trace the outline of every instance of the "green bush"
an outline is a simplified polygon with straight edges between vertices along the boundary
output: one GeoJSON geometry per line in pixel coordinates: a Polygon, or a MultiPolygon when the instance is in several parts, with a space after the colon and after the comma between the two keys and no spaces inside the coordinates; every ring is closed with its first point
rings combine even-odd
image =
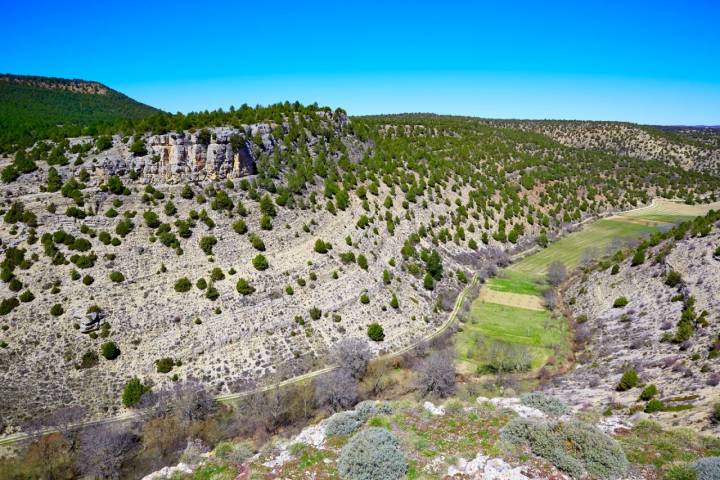
{"type": "Polygon", "coordinates": [[[434,280],[431,274],[430,273],[426,273],[424,277],[423,284],[424,288],[427,290],[432,291],[434,288],[434,280]]]}
{"type": "Polygon", "coordinates": [[[522,404],[539,410],[548,415],[557,416],[561,416],[569,412],[569,408],[561,401],[551,396],[549,396],[541,392],[533,392],[531,393],[523,394],[520,399],[522,404]]]}
{"type": "Polygon", "coordinates": [[[357,256],[357,262],[358,266],[364,270],[368,270],[368,263],[367,258],[363,255],[361,254],[357,256]]]}
{"type": "Polygon", "coordinates": [[[520,417],[512,419],[501,431],[501,438],[515,445],[528,445],[535,454],[547,460],[561,470],[565,471],[575,478],[582,477],[586,472],[596,477],[606,479],[617,478],[625,472],[629,464],[619,443],[593,426],[578,421],[549,423],[520,417]]]}
{"type": "Polygon", "coordinates": [[[97,353],[93,351],[87,350],[81,358],[81,361],[79,365],[76,365],[76,368],[81,369],[86,369],[91,368],[97,365],[99,360],[97,353]]]}
{"type": "Polygon", "coordinates": [[[18,307],[20,303],[17,298],[13,297],[3,299],[0,303],[0,315],[6,315],[13,311],[17,307],[18,307]]]}
{"type": "Polygon", "coordinates": [[[398,441],[394,435],[386,429],[377,427],[371,427],[354,435],[350,440],[341,450],[338,460],[338,470],[340,477],[344,480],[392,480],[404,478],[408,469],[408,465],[398,441]]]}
{"type": "Polygon", "coordinates": [[[349,435],[356,432],[363,424],[357,416],[354,411],[343,411],[335,414],[329,418],[326,424],[325,431],[326,435],[330,436],[349,435]]]}
{"type": "Polygon", "coordinates": [[[29,290],[25,290],[20,294],[19,298],[21,302],[26,303],[30,302],[35,299],[35,297],[33,293],[29,290]]]}
{"type": "Polygon", "coordinates": [[[315,252],[322,254],[326,254],[332,247],[330,243],[325,242],[321,239],[317,239],[315,242],[314,247],[315,252]]]}
{"type": "Polygon", "coordinates": [[[390,415],[394,412],[392,406],[388,403],[380,401],[369,400],[365,400],[356,405],[354,410],[357,418],[363,423],[373,416],[384,415],[390,415]]]}
{"type": "Polygon", "coordinates": [[[322,312],[321,310],[316,307],[312,307],[309,311],[309,313],[310,317],[314,320],[318,320],[321,318],[322,312]]]}
{"type": "Polygon", "coordinates": [[[379,324],[375,322],[370,324],[367,329],[367,334],[370,339],[377,342],[383,341],[385,337],[384,331],[383,327],[379,324]]]}
{"type": "Polygon", "coordinates": [[[255,292],[255,288],[244,278],[239,278],[236,284],[236,288],[239,293],[243,295],[249,295],[255,292]]]}
{"type": "Polygon", "coordinates": [[[121,272],[117,271],[112,271],[109,276],[110,280],[115,283],[119,283],[125,280],[124,276],[121,272]]]}
{"type": "Polygon", "coordinates": [[[257,254],[254,258],[252,262],[253,265],[257,270],[261,271],[266,270],[269,266],[269,264],[265,256],[261,254],[257,254]]]}
{"type": "Polygon", "coordinates": [[[232,226],[233,230],[237,233],[241,235],[247,233],[248,229],[246,222],[242,219],[239,219],[233,223],[232,226]]]}
{"type": "Polygon", "coordinates": [[[217,243],[216,237],[212,236],[205,236],[201,238],[200,243],[200,247],[203,252],[207,255],[213,255],[213,248],[217,243]]]}
{"type": "Polygon", "coordinates": [[[712,457],[707,457],[696,460],[694,466],[698,480],[715,480],[720,479],[720,456],[716,456],[712,457]]]}
{"type": "Polygon", "coordinates": [[[192,288],[192,284],[190,280],[186,277],[182,277],[176,281],[174,285],[174,288],[176,292],[183,293],[188,291],[192,288]]]}
{"type": "Polygon", "coordinates": [[[613,303],[613,308],[621,308],[627,305],[628,305],[629,302],[627,298],[623,296],[616,298],[614,302],[613,303]]]}
{"type": "Polygon", "coordinates": [[[63,314],[64,310],[61,304],[58,303],[53,305],[50,310],[50,314],[53,316],[59,316],[63,314]]]}
{"type": "Polygon", "coordinates": [[[644,411],[646,413],[651,413],[658,412],[663,410],[665,406],[663,402],[661,400],[655,399],[651,399],[646,405],[644,411]]]}
{"type": "Polygon", "coordinates": [[[175,361],[171,358],[165,357],[155,361],[157,373],[166,373],[170,372],[175,365],[175,361]]]}
{"type": "Polygon", "coordinates": [[[666,285],[673,287],[677,286],[682,280],[681,274],[673,270],[671,270],[671,271],[667,273],[665,280],[666,285]]]}
{"type": "Polygon", "coordinates": [[[360,297],[360,302],[363,304],[369,304],[370,300],[369,296],[365,293],[362,293],[360,297]]]}
{"type": "Polygon", "coordinates": [[[134,377],[128,381],[124,387],[122,395],[122,402],[125,407],[131,407],[137,404],[144,393],[150,390],[149,386],[143,385],[137,377],[134,377]]]}
{"type": "Polygon", "coordinates": [[[663,475],[662,480],[697,480],[697,472],[692,464],[684,463],[680,463],[678,464],[674,464],[667,468],[663,475]]]}
{"type": "Polygon", "coordinates": [[[638,375],[636,371],[632,369],[629,369],[624,372],[616,388],[617,391],[625,391],[633,388],[637,386],[638,382],[638,375]]]}
{"type": "Polygon", "coordinates": [[[104,358],[108,360],[113,360],[117,358],[120,354],[120,350],[114,342],[110,341],[102,344],[100,348],[101,348],[101,352],[104,358]]]}
{"type": "Polygon", "coordinates": [[[644,401],[648,401],[652,399],[657,393],[657,389],[655,385],[654,384],[650,384],[645,387],[642,391],[639,397],[640,400],[644,401]]]}

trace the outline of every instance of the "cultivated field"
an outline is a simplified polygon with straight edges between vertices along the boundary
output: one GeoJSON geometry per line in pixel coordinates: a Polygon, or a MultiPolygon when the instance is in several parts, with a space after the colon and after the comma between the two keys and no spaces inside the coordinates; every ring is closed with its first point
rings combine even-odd
{"type": "Polygon", "coordinates": [[[549,265],[555,261],[562,261],[570,271],[578,267],[585,258],[597,257],[615,249],[628,242],[633,242],[656,231],[670,228],[675,224],[705,214],[712,209],[720,209],[720,202],[700,205],[686,205],[658,198],[651,206],[630,211],[588,223],[580,230],[570,234],[544,249],[528,255],[502,271],[483,286],[477,299],[473,302],[469,318],[458,338],[457,357],[462,373],[482,373],[497,354],[497,348],[492,348],[493,343],[500,342],[511,345],[520,345],[526,348],[531,357],[531,368],[536,369],[546,365],[551,356],[560,362],[570,351],[567,325],[564,318],[545,309],[542,294],[547,288],[545,277],[549,265]]]}

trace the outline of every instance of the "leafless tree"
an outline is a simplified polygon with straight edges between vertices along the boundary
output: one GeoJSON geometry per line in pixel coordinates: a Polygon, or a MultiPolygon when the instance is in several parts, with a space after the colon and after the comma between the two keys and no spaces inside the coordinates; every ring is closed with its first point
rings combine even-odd
{"type": "Polygon", "coordinates": [[[561,284],[567,277],[567,271],[565,265],[560,261],[555,260],[549,266],[547,276],[548,283],[553,286],[557,286],[561,284]]]}
{"type": "Polygon", "coordinates": [[[48,414],[33,420],[27,424],[24,429],[26,433],[32,437],[39,435],[45,428],[57,430],[67,442],[70,450],[72,451],[76,449],[81,429],[79,424],[85,417],[87,413],[86,407],[78,406],[68,406],[56,410],[48,414]]]}
{"type": "Polygon", "coordinates": [[[554,309],[557,303],[557,294],[555,289],[548,289],[543,292],[544,303],[550,310],[554,309]]]}
{"type": "Polygon", "coordinates": [[[342,369],[337,369],[319,377],[315,382],[315,399],[319,406],[326,406],[335,411],[346,409],[354,405],[358,401],[357,382],[352,376],[349,371],[342,369]]]}
{"type": "Polygon", "coordinates": [[[367,341],[359,338],[347,338],[335,345],[331,355],[331,362],[339,367],[348,371],[354,379],[361,379],[366,372],[368,364],[372,355],[369,347],[367,341]]]}
{"type": "Polygon", "coordinates": [[[203,420],[215,409],[214,399],[199,382],[191,380],[180,383],[165,384],[162,388],[145,393],[138,404],[138,411],[147,419],[165,417],[173,414],[182,423],[186,424],[196,420],[203,420]]]}
{"type": "Polygon", "coordinates": [[[106,479],[119,479],[121,466],[126,456],[136,444],[136,437],[131,433],[120,426],[106,425],[96,425],[84,429],[81,434],[80,441],[80,447],[77,459],[78,469],[85,475],[91,478],[106,479]]]}
{"type": "Polygon", "coordinates": [[[456,386],[455,375],[455,367],[451,353],[447,350],[443,351],[436,351],[430,354],[420,365],[418,369],[417,385],[419,390],[422,395],[431,395],[443,397],[447,396],[454,392],[456,386]]]}

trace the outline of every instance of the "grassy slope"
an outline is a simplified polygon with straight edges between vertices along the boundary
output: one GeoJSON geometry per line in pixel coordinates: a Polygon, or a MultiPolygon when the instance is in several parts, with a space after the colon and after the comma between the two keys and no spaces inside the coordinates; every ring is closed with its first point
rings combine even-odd
{"type": "MultiPolygon", "coordinates": [[[[549,264],[557,260],[562,261],[571,270],[579,266],[584,253],[591,248],[603,254],[616,238],[623,241],[631,240],[706,213],[712,208],[720,208],[720,203],[705,205],[688,205],[659,201],[651,207],[625,213],[611,218],[598,220],[552,244],[547,248],[530,255],[513,264],[487,283],[483,288],[516,294],[540,296],[547,287],[544,278],[549,264]]],[[[457,358],[463,371],[475,371],[487,362],[485,348],[478,348],[477,338],[481,337],[488,341],[496,340],[528,346],[533,356],[533,367],[538,368],[544,365],[548,358],[556,349],[561,352],[569,352],[568,328],[563,318],[553,317],[549,311],[541,312],[491,303],[477,299],[472,304],[470,317],[461,334],[457,336],[457,358]]]]}

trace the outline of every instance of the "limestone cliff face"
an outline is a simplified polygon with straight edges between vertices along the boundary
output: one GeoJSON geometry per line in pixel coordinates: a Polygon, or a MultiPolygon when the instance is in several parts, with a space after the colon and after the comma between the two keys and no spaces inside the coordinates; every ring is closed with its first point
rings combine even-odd
{"type": "Polygon", "coordinates": [[[271,150],[276,145],[273,138],[263,138],[263,146],[255,146],[248,138],[251,130],[248,126],[247,132],[233,128],[220,128],[212,129],[210,139],[200,139],[198,133],[191,134],[186,132],[147,136],[145,140],[147,155],[134,156],[125,145],[113,149],[101,164],[101,168],[106,175],[122,175],[133,169],[149,181],[157,180],[167,182],[210,179],[221,179],[231,177],[239,177],[256,173],[256,156],[254,152],[258,148],[271,150]]]}
{"type": "MultiPolygon", "coordinates": [[[[173,132],[157,135],[147,135],[143,137],[147,152],[143,155],[134,155],[129,150],[130,142],[123,142],[120,136],[116,135],[113,140],[114,145],[111,149],[98,154],[99,173],[101,177],[111,175],[124,175],[132,170],[138,173],[144,181],[153,183],[157,182],[168,183],[235,178],[257,173],[257,156],[263,153],[272,155],[276,148],[285,148],[275,137],[274,133],[279,128],[286,134],[289,130],[289,124],[259,123],[235,127],[213,127],[194,132],[173,132]]],[[[341,130],[350,122],[345,114],[336,114],[320,111],[318,116],[337,131],[341,130]]],[[[318,141],[306,130],[308,144],[318,141]]]]}

